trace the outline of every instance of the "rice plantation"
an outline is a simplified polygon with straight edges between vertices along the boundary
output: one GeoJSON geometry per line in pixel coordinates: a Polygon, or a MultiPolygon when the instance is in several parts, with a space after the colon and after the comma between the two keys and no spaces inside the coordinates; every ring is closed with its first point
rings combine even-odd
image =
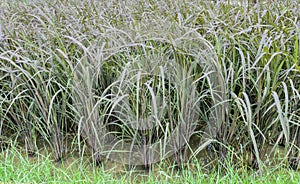
{"type": "Polygon", "coordinates": [[[299,18],[300,6],[298,0],[274,1],[233,1],[229,0],[207,1],[202,0],[190,1],[158,1],[117,1],[73,0],[67,1],[11,0],[3,0],[0,4],[0,145],[2,153],[16,146],[28,157],[36,158],[41,152],[45,152],[54,163],[62,162],[72,155],[87,159],[93,166],[102,167],[108,163],[115,163],[120,166],[140,167],[150,172],[156,172],[158,165],[183,170],[191,167],[195,161],[207,172],[217,169],[226,171],[229,167],[235,170],[248,169],[261,174],[268,168],[290,167],[295,170],[299,168],[300,154],[300,68],[299,51],[300,23],[299,18]]]}

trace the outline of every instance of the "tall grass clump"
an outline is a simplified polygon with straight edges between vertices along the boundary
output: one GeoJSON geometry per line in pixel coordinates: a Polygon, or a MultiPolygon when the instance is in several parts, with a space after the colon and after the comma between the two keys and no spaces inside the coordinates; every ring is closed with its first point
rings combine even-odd
{"type": "Polygon", "coordinates": [[[171,156],[175,164],[180,165],[194,157],[198,158],[201,152],[208,152],[207,157],[222,167],[227,167],[227,161],[235,167],[249,167],[261,170],[268,166],[285,164],[298,168],[300,139],[299,128],[300,119],[299,50],[300,23],[298,19],[300,7],[297,0],[248,2],[236,1],[143,1],[50,1],[29,1],[1,1],[0,6],[0,132],[1,147],[4,149],[8,142],[14,141],[24,145],[28,154],[33,156],[42,146],[50,147],[56,161],[62,160],[67,153],[75,149],[81,153],[87,145],[96,163],[106,162],[106,158],[126,164],[150,166],[171,156]],[[278,148],[282,153],[276,162],[270,158],[278,148]]]}

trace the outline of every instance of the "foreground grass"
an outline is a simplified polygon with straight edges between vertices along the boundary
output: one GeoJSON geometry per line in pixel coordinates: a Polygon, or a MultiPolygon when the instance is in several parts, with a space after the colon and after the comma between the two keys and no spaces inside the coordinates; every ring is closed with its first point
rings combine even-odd
{"type": "Polygon", "coordinates": [[[44,156],[40,153],[35,157],[25,157],[22,152],[15,148],[11,148],[0,153],[0,182],[9,183],[76,183],[156,183],[300,183],[300,174],[299,172],[283,168],[274,170],[268,169],[261,177],[251,172],[244,170],[238,172],[234,169],[229,167],[226,171],[212,171],[208,174],[203,173],[200,167],[198,163],[193,169],[186,169],[181,172],[165,172],[162,168],[156,169],[151,173],[142,173],[137,174],[137,172],[118,172],[118,173],[105,170],[105,167],[91,167],[85,164],[82,159],[76,160],[70,164],[61,163],[59,164],[52,161],[49,156],[44,156]]]}

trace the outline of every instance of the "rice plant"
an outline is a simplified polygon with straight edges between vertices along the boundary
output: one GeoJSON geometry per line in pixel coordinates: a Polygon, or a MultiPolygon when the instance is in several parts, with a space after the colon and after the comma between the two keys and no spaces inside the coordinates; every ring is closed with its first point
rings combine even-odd
{"type": "Polygon", "coordinates": [[[69,139],[76,140],[79,151],[83,151],[82,147],[87,145],[96,163],[104,162],[108,159],[131,165],[143,165],[148,168],[153,164],[173,156],[174,164],[181,165],[203,152],[209,152],[209,160],[220,160],[219,165],[225,166],[229,154],[233,166],[256,168],[260,171],[269,166],[268,158],[278,146],[283,147],[284,156],[279,161],[297,169],[299,160],[299,97],[299,48],[300,24],[298,18],[300,9],[298,0],[278,1],[160,1],[57,1],[53,0],[46,2],[28,1],[1,1],[0,6],[0,131],[1,148],[5,149],[6,142],[14,141],[26,147],[27,153],[33,156],[42,146],[50,146],[56,161],[63,159],[66,153],[74,147],[74,141],[70,143],[69,139]],[[197,137],[196,145],[192,140],[191,136],[197,137]]]}

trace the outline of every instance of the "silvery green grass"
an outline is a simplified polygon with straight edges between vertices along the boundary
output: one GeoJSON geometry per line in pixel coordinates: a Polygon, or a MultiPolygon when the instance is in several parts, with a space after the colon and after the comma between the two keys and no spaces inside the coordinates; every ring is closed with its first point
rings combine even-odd
{"type": "Polygon", "coordinates": [[[127,1],[65,0],[61,1],[21,0],[1,0],[0,5],[0,144],[1,151],[0,181],[7,182],[113,182],[168,182],[189,183],[254,182],[299,181],[300,141],[300,63],[299,59],[300,9],[299,0],[273,1],[228,0],[208,1],[201,0],[149,1],[127,1]]]}

